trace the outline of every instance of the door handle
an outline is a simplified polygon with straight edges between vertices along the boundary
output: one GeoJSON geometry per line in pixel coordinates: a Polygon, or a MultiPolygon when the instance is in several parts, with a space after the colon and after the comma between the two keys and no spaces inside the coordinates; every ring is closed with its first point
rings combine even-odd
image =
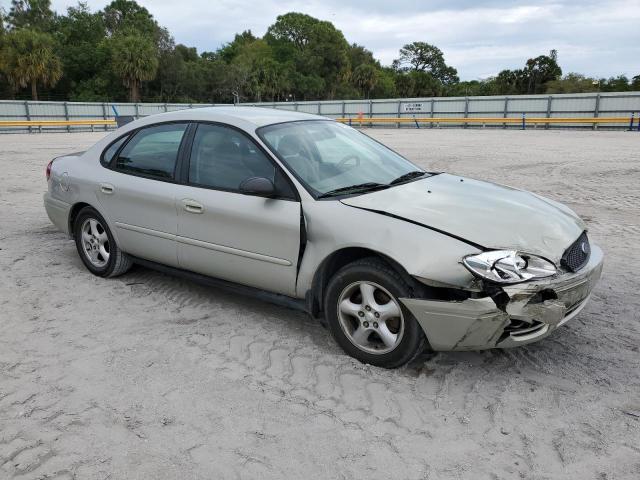
{"type": "Polygon", "coordinates": [[[113,185],[105,183],[101,183],[100,185],[100,189],[102,193],[109,195],[110,195],[114,193],[114,189],[113,185]]]}
{"type": "Polygon", "coordinates": [[[183,205],[183,209],[187,212],[195,214],[202,214],[204,211],[204,207],[200,204],[197,202],[193,200],[186,199],[182,201],[183,205]]]}

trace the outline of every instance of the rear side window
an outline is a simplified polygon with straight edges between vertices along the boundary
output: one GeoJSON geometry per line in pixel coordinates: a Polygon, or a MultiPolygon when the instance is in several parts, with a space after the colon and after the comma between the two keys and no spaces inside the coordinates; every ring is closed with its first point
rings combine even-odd
{"type": "Polygon", "coordinates": [[[116,170],[137,175],[149,176],[160,179],[172,179],[182,138],[187,127],[186,124],[167,124],[144,128],[137,132],[119,153],[115,163],[116,170]]]}
{"type": "Polygon", "coordinates": [[[101,159],[101,163],[105,166],[109,165],[117,152],[126,140],[128,138],[127,134],[110,145],[104,152],[101,159]]]}

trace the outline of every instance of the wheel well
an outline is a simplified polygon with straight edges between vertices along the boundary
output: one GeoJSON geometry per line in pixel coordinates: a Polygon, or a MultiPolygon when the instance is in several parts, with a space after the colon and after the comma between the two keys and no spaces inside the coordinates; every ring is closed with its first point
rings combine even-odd
{"type": "Polygon", "coordinates": [[[70,211],[69,218],[69,233],[71,237],[74,234],[73,229],[75,221],[80,211],[85,207],[90,207],[91,205],[81,202],[73,205],[70,211]]]}
{"type": "Polygon", "coordinates": [[[349,247],[334,252],[322,261],[314,276],[311,289],[307,293],[306,301],[308,310],[311,315],[315,317],[319,317],[323,309],[323,299],[326,288],[330,280],[337,271],[346,265],[362,258],[373,257],[380,259],[399,273],[411,288],[422,288],[421,284],[413,279],[399,263],[388,257],[376,251],[370,249],[359,247],[349,247]]]}

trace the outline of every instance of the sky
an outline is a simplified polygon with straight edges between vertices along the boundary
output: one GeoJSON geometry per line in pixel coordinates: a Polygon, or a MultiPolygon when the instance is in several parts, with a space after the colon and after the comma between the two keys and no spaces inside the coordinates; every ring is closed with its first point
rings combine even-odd
{"type": "MultiPolygon", "coordinates": [[[[279,15],[291,11],[303,12],[332,23],[341,30],[350,43],[356,42],[368,48],[383,65],[390,65],[402,45],[415,41],[424,41],[438,46],[444,53],[446,62],[457,69],[461,80],[481,79],[497,74],[501,69],[522,67],[527,59],[556,49],[559,53],[559,61],[564,73],[577,72],[596,77],[606,77],[626,74],[629,78],[640,74],[640,0],[545,0],[537,1],[459,0],[306,0],[302,1],[282,0],[249,1],[245,0],[139,0],[174,37],[176,42],[198,47],[198,51],[213,50],[232,40],[235,33],[248,29],[260,37],[279,15]]],[[[71,0],[52,0],[53,9],[61,13],[78,2],[71,0]]],[[[109,2],[102,0],[86,0],[93,11],[103,7],[109,2]]],[[[1,0],[0,4],[7,8],[10,0],[1,0]]]]}

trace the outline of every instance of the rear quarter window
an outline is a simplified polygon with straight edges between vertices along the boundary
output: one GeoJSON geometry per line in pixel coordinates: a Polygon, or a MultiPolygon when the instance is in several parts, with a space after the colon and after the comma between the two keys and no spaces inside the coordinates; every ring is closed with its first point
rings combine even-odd
{"type": "Polygon", "coordinates": [[[101,162],[104,167],[109,165],[120,148],[125,142],[129,137],[129,135],[125,135],[119,139],[114,142],[108,147],[104,151],[101,158],[101,162]]]}

